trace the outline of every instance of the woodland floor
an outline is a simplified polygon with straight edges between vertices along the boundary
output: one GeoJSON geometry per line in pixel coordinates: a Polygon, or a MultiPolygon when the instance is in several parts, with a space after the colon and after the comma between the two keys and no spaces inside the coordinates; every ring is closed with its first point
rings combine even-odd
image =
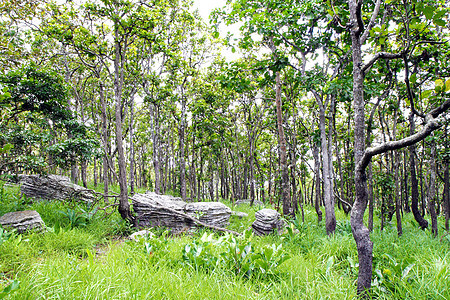
{"type": "MultiPolygon", "coordinates": [[[[0,197],[0,215],[10,211],[33,209],[38,211],[49,228],[47,232],[11,236],[0,244],[0,298],[11,299],[347,299],[356,298],[357,254],[350,227],[349,217],[337,210],[338,227],[335,236],[327,237],[323,223],[318,225],[314,210],[310,207],[305,207],[305,222],[290,222],[292,229],[281,236],[251,237],[236,238],[226,237],[227,243],[218,243],[222,236],[204,230],[172,237],[163,229],[153,230],[156,237],[134,241],[125,238],[134,231],[116,213],[105,219],[99,214],[92,218],[86,225],[73,223],[62,213],[68,209],[80,212],[87,207],[57,202],[40,202],[34,203],[19,197],[16,188],[2,187],[0,197]],[[264,253],[268,265],[251,273],[240,272],[245,268],[245,260],[231,255],[229,249],[242,249],[251,244],[251,253],[264,253]],[[13,282],[18,287],[9,294],[1,294],[1,290],[13,282]],[[281,257],[290,257],[280,265],[281,257]]],[[[423,231],[418,228],[411,215],[407,214],[403,218],[404,234],[398,238],[395,227],[395,217],[381,233],[377,225],[371,237],[374,243],[373,297],[379,299],[450,299],[450,237],[440,228],[440,236],[434,240],[428,230],[423,231]]],[[[229,228],[241,232],[248,228],[254,219],[254,212],[262,208],[243,205],[232,209],[248,213],[249,217],[245,219],[232,218],[229,228]]],[[[250,263],[257,258],[248,256],[250,263]]],[[[377,217],[374,224],[379,225],[377,217]]]]}

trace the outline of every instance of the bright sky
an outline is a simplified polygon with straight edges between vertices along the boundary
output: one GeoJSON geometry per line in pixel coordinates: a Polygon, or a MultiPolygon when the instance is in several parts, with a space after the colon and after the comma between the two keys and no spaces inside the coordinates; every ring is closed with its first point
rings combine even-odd
{"type": "Polygon", "coordinates": [[[205,21],[205,22],[209,24],[209,15],[212,11],[212,10],[216,8],[220,8],[226,5],[226,0],[194,0],[194,7],[198,9],[200,14],[205,21]]]}
{"type": "MultiPolygon", "coordinates": [[[[200,16],[204,19],[205,23],[209,25],[209,16],[212,11],[217,8],[221,8],[226,6],[226,0],[195,0],[193,5],[194,9],[198,9],[200,16]]],[[[236,37],[240,36],[239,35],[239,25],[237,24],[227,27],[223,24],[219,27],[220,37],[224,38],[229,31],[236,37]]],[[[234,53],[229,49],[223,49],[222,53],[226,58],[228,60],[233,60],[237,59],[241,56],[238,52],[234,53]]]]}

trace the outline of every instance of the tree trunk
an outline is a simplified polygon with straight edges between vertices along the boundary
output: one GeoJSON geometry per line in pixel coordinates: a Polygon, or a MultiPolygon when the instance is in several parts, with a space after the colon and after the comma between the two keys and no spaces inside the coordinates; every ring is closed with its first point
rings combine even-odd
{"type": "Polygon", "coordinates": [[[325,108],[322,102],[322,100],[318,100],[319,104],[319,125],[321,141],[322,158],[322,162],[323,184],[323,196],[325,207],[325,214],[326,230],[328,235],[335,233],[336,224],[336,220],[334,208],[333,194],[332,177],[332,172],[330,162],[330,156],[328,144],[329,140],[327,139],[326,126],[325,108]]]}
{"type": "Polygon", "coordinates": [[[278,134],[279,152],[281,172],[281,190],[283,210],[283,214],[286,216],[290,216],[295,217],[292,207],[289,185],[289,178],[287,162],[286,145],[286,141],[284,133],[283,124],[282,114],[281,91],[281,85],[280,72],[276,72],[276,104],[277,124],[278,134]]]}
{"type": "MultiPolygon", "coordinates": [[[[410,157],[410,162],[411,184],[411,209],[413,213],[415,219],[419,224],[422,229],[426,229],[428,227],[428,223],[423,217],[420,213],[418,205],[419,198],[418,183],[416,173],[415,158],[415,154],[416,148],[414,144],[409,147],[410,157]]],[[[411,135],[415,133],[415,129],[414,114],[411,112],[409,119],[410,121],[410,133],[411,135]]]]}
{"type": "Polygon", "coordinates": [[[130,176],[129,174],[130,180],[130,191],[131,195],[134,195],[135,191],[135,163],[134,142],[134,130],[133,132],[134,124],[134,95],[132,95],[130,101],[130,116],[129,127],[130,149],[130,176]]]}
{"type": "Polygon", "coordinates": [[[438,223],[436,211],[435,207],[436,191],[436,171],[437,173],[436,164],[436,145],[434,139],[431,143],[430,172],[430,180],[428,190],[428,209],[431,217],[432,229],[432,236],[437,237],[438,235],[438,223]]]}
{"type": "Polygon", "coordinates": [[[355,141],[354,148],[355,172],[354,174],[355,188],[355,201],[351,213],[351,223],[352,231],[357,247],[359,263],[359,267],[357,287],[357,293],[364,296],[371,289],[373,243],[370,239],[370,231],[364,225],[364,215],[368,202],[367,180],[365,172],[365,167],[360,165],[365,151],[365,105],[363,92],[364,86],[364,74],[361,68],[363,65],[361,49],[361,41],[360,36],[362,28],[359,28],[358,22],[359,18],[357,14],[361,13],[356,0],[349,0],[350,22],[355,25],[350,31],[352,43],[353,77],[353,95],[354,117],[354,137],[355,141]]]}
{"type": "Polygon", "coordinates": [[[449,161],[447,159],[443,161],[445,165],[444,174],[444,183],[443,202],[443,206],[445,214],[445,230],[449,232],[450,208],[450,169],[449,165],[450,165],[449,161]]]}
{"type": "Polygon", "coordinates": [[[401,196],[400,177],[399,173],[400,163],[400,155],[397,150],[394,155],[395,155],[395,165],[394,169],[395,187],[395,211],[396,215],[397,231],[399,237],[403,234],[402,228],[401,215],[401,196]]]}
{"type": "Polygon", "coordinates": [[[186,116],[186,100],[183,94],[182,98],[181,119],[179,131],[179,144],[180,150],[179,148],[180,170],[180,190],[181,198],[186,201],[186,169],[185,164],[186,166],[185,159],[185,138],[186,116]]]}
{"type": "Polygon", "coordinates": [[[315,199],[314,204],[315,208],[318,218],[318,223],[320,223],[322,219],[322,212],[320,208],[320,200],[321,196],[320,189],[320,166],[319,153],[319,149],[318,147],[315,143],[313,147],[314,166],[315,180],[314,179],[315,185],[315,199]]]}
{"type": "Polygon", "coordinates": [[[116,23],[115,34],[115,47],[114,70],[114,85],[115,107],[116,142],[118,157],[119,175],[118,177],[120,189],[119,202],[119,206],[118,210],[124,220],[133,221],[128,200],[128,191],[127,184],[126,165],[123,144],[122,121],[121,111],[122,101],[122,95],[124,63],[123,51],[126,51],[119,44],[119,29],[116,23]]]}
{"type": "MultiPolygon", "coordinates": [[[[109,189],[108,182],[109,184],[108,171],[109,171],[108,164],[108,155],[109,151],[108,142],[108,127],[107,108],[104,94],[103,85],[101,82],[99,88],[100,106],[101,110],[102,130],[102,140],[104,153],[103,158],[103,172],[104,192],[104,196],[108,195],[109,189]]],[[[105,198],[105,202],[107,202],[107,198],[105,198]]]]}
{"type": "Polygon", "coordinates": [[[153,158],[153,164],[155,176],[155,193],[160,195],[161,191],[161,180],[160,175],[161,175],[159,155],[160,146],[159,141],[159,113],[158,108],[156,104],[151,104],[152,126],[152,130],[153,152],[152,156],[153,158]]]}

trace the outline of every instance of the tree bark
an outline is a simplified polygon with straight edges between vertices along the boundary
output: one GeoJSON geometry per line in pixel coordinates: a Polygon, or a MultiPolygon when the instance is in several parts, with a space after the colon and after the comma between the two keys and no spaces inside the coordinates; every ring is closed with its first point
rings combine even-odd
{"type": "Polygon", "coordinates": [[[436,191],[436,171],[437,173],[436,164],[436,145],[433,139],[430,146],[431,150],[430,165],[430,180],[428,190],[428,209],[431,217],[432,229],[432,235],[437,238],[438,235],[438,224],[436,211],[435,207],[436,191]]]}
{"type": "Polygon", "coordinates": [[[128,201],[128,193],[126,169],[126,165],[123,144],[122,121],[122,94],[124,70],[124,50],[119,43],[119,28],[118,24],[115,24],[115,41],[114,45],[115,49],[114,66],[114,85],[115,107],[116,142],[118,157],[119,175],[118,177],[120,189],[119,202],[119,206],[118,210],[124,220],[133,221],[130,209],[130,205],[128,201]]]}
{"type": "Polygon", "coordinates": [[[323,196],[325,207],[325,213],[326,231],[329,236],[335,232],[336,224],[336,220],[334,208],[333,193],[332,177],[331,160],[328,143],[331,142],[327,137],[326,129],[326,125],[325,108],[323,102],[320,98],[320,96],[317,96],[316,99],[319,105],[319,126],[321,141],[322,160],[323,186],[323,196]]]}
{"type": "Polygon", "coordinates": [[[449,166],[450,164],[448,160],[444,160],[445,167],[444,172],[444,197],[443,204],[445,212],[445,231],[449,231],[450,210],[450,175],[449,166]]]}
{"type": "MultiPolygon", "coordinates": [[[[100,106],[101,110],[102,130],[102,140],[104,153],[103,158],[103,172],[104,192],[104,196],[108,195],[109,189],[108,182],[109,184],[108,172],[109,168],[108,167],[108,155],[109,151],[108,142],[108,123],[107,112],[106,114],[107,108],[104,93],[103,85],[104,84],[100,83],[99,88],[100,106]]],[[[105,196],[105,202],[108,200],[105,196]]]]}
{"type": "Polygon", "coordinates": [[[362,69],[363,63],[361,49],[361,40],[360,36],[363,29],[359,26],[361,10],[360,2],[355,0],[349,0],[350,21],[354,26],[350,31],[352,44],[353,76],[353,95],[354,117],[354,148],[355,170],[354,176],[355,186],[355,201],[351,213],[351,223],[352,231],[357,247],[359,263],[359,267],[357,287],[357,293],[364,296],[371,289],[373,243],[370,239],[370,231],[364,225],[364,215],[368,202],[367,180],[365,172],[365,166],[362,165],[365,148],[365,105],[363,91],[364,74],[362,69]]]}
{"type": "MultiPolygon", "coordinates": [[[[419,224],[422,229],[426,229],[428,226],[428,222],[424,219],[419,210],[418,204],[419,200],[418,182],[416,174],[415,154],[416,148],[414,144],[409,147],[410,157],[410,162],[411,184],[411,209],[413,213],[415,219],[419,224]]],[[[409,119],[410,121],[410,133],[411,135],[415,133],[415,127],[414,114],[411,112],[409,119]]]]}
{"type": "Polygon", "coordinates": [[[320,200],[321,196],[320,189],[320,165],[319,154],[319,150],[316,144],[314,144],[313,148],[314,166],[315,181],[314,179],[315,185],[315,199],[314,204],[315,208],[318,218],[318,223],[320,223],[322,219],[322,212],[320,208],[320,200]]]}
{"type": "Polygon", "coordinates": [[[185,151],[185,139],[186,117],[186,100],[184,95],[182,95],[181,119],[179,131],[179,144],[180,150],[179,148],[180,170],[180,190],[181,198],[186,201],[186,174],[185,151]]]}
{"type": "Polygon", "coordinates": [[[399,173],[400,163],[400,154],[397,152],[395,152],[395,165],[394,169],[395,187],[395,209],[396,217],[397,231],[399,237],[403,234],[402,228],[401,215],[401,196],[400,177],[399,173]]]}
{"type": "Polygon", "coordinates": [[[286,145],[286,141],[284,133],[283,124],[282,114],[281,91],[281,85],[280,72],[276,72],[276,104],[277,124],[278,134],[279,152],[281,172],[281,188],[283,211],[284,216],[290,216],[295,217],[292,207],[289,185],[289,178],[287,162],[286,145]]]}
{"type": "Polygon", "coordinates": [[[135,192],[135,160],[134,139],[134,130],[133,132],[134,124],[134,95],[132,95],[130,101],[130,115],[129,128],[130,150],[130,176],[129,174],[130,182],[130,192],[132,196],[135,192]]]}
{"type": "Polygon", "coordinates": [[[152,156],[153,158],[153,164],[155,176],[155,193],[160,195],[161,191],[161,176],[159,151],[160,150],[159,137],[159,113],[158,108],[156,104],[151,104],[152,126],[152,130],[153,152],[152,156]]]}

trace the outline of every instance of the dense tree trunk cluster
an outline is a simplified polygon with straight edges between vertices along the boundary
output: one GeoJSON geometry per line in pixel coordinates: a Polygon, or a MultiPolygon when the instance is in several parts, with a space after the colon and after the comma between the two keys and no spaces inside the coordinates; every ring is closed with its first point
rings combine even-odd
{"type": "MultiPolygon", "coordinates": [[[[120,189],[118,210],[124,219],[135,221],[128,198],[140,189],[179,196],[186,202],[229,200],[233,202],[270,203],[287,218],[304,217],[303,208],[307,205],[315,208],[318,223],[324,223],[327,234],[332,235],[337,229],[336,208],[349,213],[359,259],[358,292],[364,296],[371,287],[373,245],[369,233],[375,228],[382,230],[395,216],[398,235],[403,233],[402,219],[410,211],[421,229],[430,228],[434,236],[439,236],[439,216],[443,214],[447,232],[450,218],[450,146],[449,129],[450,85],[448,59],[450,33],[446,26],[446,1],[372,1],[352,0],[341,2],[238,0],[211,15],[213,28],[209,28],[191,9],[190,1],[102,1],[98,0],[64,5],[39,3],[28,13],[40,20],[24,34],[0,40],[4,49],[23,44],[24,59],[4,66],[9,75],[0,78],[7,91],[1,93],[0,136],[0,175],[40,171],[70,176],[74,182],[102,184],[105,197],[116,184],[120,189]],[[54,99],[41,100],[29,85],[33,80],[18,81],[15,71],[28,63],[44,73],[53,74],[67,85],[65,109],[72,114],[66,131],[61,130],[57,114],[47,107],[58,107],[54,99]],[[241,58],[233,61],[221,54],[218,27],[221,22],[229,24],[240,22],[241,37],[235,45],[228,36],[227,47],[238,48],[241,58]],[[86,146],[77,131],[83,131],[94,142],[86,146]],[[41,44],[28,42],[27,35],[35,37],[41,44]],[[84,124],[83,129],[73,126],[76,122],[84,124]],[[37,103],[23,102],[39,98],[37,103]],[[363,219],[368,207],[368,220],[363,219]]],[[[0,29],[12,35],[27,27],[28,19],[12,17],[0,25],[0,29]]],[[[0,60],[6,61],[5,54],[0,53],[0,60]]]]}

